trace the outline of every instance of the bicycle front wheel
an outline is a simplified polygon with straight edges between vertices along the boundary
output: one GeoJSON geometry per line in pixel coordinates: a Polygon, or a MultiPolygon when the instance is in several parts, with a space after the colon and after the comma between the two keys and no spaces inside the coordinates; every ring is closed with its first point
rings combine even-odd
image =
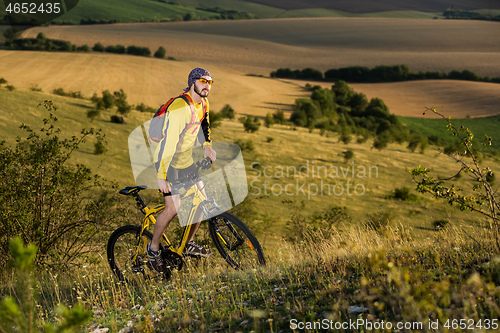
{"type": "Polygon", "coordinates": [[[141,235],[141,227],[134,225],[128,225],[119,228],[113,232],[108,241],[107,248],[107,252],[108,262],[112,270],[120,281],[129,281],[130,279],[143,278],[149,279],[160,277],[152,270],[147,267],[148,258],[146,252],[146,245],[151,242],[152,238],[151,232],[144,230],[141,235]]]}
{"type": "Polygon", "coordinates": [[[260,265],[265,265],[266,262],[262,248],[260,244],[256,238],[244,223],[230,213],[225,212],[209,220],[209,229],[210,235],[218,251],[227,262],[235,269],[242,270],[256,267],[260,265]]]}

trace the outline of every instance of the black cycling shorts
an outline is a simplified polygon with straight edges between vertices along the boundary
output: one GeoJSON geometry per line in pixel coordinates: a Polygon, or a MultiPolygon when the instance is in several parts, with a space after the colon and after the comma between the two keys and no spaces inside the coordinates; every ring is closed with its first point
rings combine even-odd
{"type": "MultiPolygon", "coordinates": [[[[180,178],[184,178],[190,174],[191,173],[195,176],[192,178],[199,178],[200,176],[198,170],[198,169],[193,163],[192,165],[184,169],[179,169],[171,167],[170,166],[167,172],[167,180],[171,183],[176,180],[180,178]]],[[[168,192],[170,193],[163,193],[164,196],[171,196],[173,192],[168,192]]]]}

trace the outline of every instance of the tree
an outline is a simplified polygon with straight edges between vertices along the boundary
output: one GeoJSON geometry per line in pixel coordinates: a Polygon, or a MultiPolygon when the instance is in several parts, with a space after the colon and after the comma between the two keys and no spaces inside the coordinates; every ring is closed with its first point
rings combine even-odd
{"type": "Polygon", "coordinates": [[[155,53],[154,52],[154,57],[157,58],[163,58],[161,59],[165,58],[166,54],[166,49],[162,46],[161,45],[155,53]]]}
{"type": "Polygon", "coordinates": [[[273,114],[273,118],[275,122],[276,123],[280,124],[284,124],[286,121],[286,119],[283,111],[281,110],[276,110],[273,114]]]}
{"type": "Polygon", "coordinates": [[[228,104],[227,104],[223,106],[223,107],[219,112],[222,118],[233,119],[235,118],[235,112],[233,108],[228,104]]]}
{"type": "Polygon", "coordinates": [[[120,89],[120,91],[115,91],[113,94],[115,101],[115,105],[117,106],[117,110],[121,115],[125,115],[129,113],[131,109],[131,107],[126,100],[127,96],[123,89],[120,89]]]}
{"type": "Polygon", "coordinates": [[[294,105],[292,114],[290,120],[298,126],[307,127],[313,126],[316,122],[322,115],[318,105],[314,103],[311,99],[301,98],[296,100],[294,105]]]}
{"type": "Polygon", "coordinates": [[[87,112],[87,116],[92,122],[95,118],[99,117],[100,113],[101,112],[97,109],[92,109],[87,112]]]}
{"type": "Polygon", "coordinates": [[[259,129],[261,124],[259,118],[257,117],[253,117],[249,115],[245,117],[241,117],[239,120],[243,123],[244,128],[246,132],[254,133],[255,132],[259,129]]]}
{"type": "Polygon", "coordinates": [[[109,109],[113,107],[115,104],[115,100],[114,95],[109,92],[108,90],[104,90],[103,92],[102,90],[102,99],[103,105],[105,109],[109,109]]]}
{"type": "Polygon", "coordinates": [[[274,123],[274,120],[270,112],[268,112],[265,118],[264,123],[266,127],[266,128],[270,128],[274,123]]]}
{"type": "Polygon", "coordinates": [[[335,100],[337,104],[345,106],[348,106],[354,93],[353,89],[348,85],[345,81],[339,80],[332,86],[332,90],[335,96],[335,100]]]}
{"type": "Polygon", "coordinates": [[[92,50],[96,52],[103,52],[105,51],[105,47],[99,42],[97,43],[93,46],[92,50]]]}
{"type": "Polygon", "coordinates": [[[333,116],[336,106],[334,99],[336,98],[332,90],[326,89],[320,88],[322,89],[315,89],[311,95],[311,99],[317,103],[319,107],[322,114],[328,116],[333,116]]]}

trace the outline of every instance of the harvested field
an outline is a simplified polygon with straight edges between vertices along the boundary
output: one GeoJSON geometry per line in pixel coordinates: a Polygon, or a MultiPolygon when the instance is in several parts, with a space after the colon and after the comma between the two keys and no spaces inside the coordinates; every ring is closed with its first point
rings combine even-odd
{"type": "MultiPolygon", "coordinates": [[[[123,89],[127,93],[129,102],[135,104],[142,102],[153,107],[161,105],[168,97],[179,93],[186,83],[187,74],[197,63],[171,61],[122,55],[100,54],[28,52],[14,51],[0,51],[0,76],[16,87],[26,89],[36,87],[48,92],[61,87],[66,91],[79,91],[87,97],[106,89],[112,91],[123,89]]],[[[420,117],[425,108],[435,106],[455,118],[478,117],[500,114],[500,84],[444,80],[375,84],[351,84],[355,90],[365,93],[368,98],[377,97],[382,98],[394,114],[407,116],[420,117]]],[[[300,81],[271,79],[230,73],[224,67],[212,66],[210,70],[215,80],[210,99],[212,108],[218,110],[225,104],[230,104],[238,113],[263,116],[278,109],[289,111],[296,98],[305,97],[309,94],[303,87],[307,82],[300,81]]],[[[325,87],[330,87],[332,83],[320,83],[325,87]]]]}
{"type": "MultiPolygon", "coordinates": [[[[407,19],[344,18],[340,19],[299,19],[158,23],[44,27],[28,30],[24,35],[32,38],[42,31],[50,38],[69,40],[78,45],[89,44],[148,46],[153,52],[160,46],[167,48],[167,56],[172,56],[181,61],[170,61],[133,56],[89,53],[45,53],[0,51],[0,77],[5,77],[13,86],[28,88],[36,86],[46,91],[61,87],[68,91],[80,91],[88,97],[105,89],[113,90],[124,89],[131,103],[143,103],[156,107],[184,87],[186,75],[192,67],[203,66],[211,71],[216,81],[211,97],[212,107],[216,110],[229,103],[239,114],[252,114],[262,116],[277,109],[289,110],[295,99],[309,94],[302,88],[306,82],[277,80],[245,75],[250,73],[267,76],[271,71],[281,67],[300,68],[310,67],[322,70],[354,65],[367,66],[405,64],[413,71],[421,70],[446,71],[468,69],[481,75],[500,76],[500,44],[490,42],[497,39],[500,25],[492,22],[407,19]]],[[[419,81],[415,82],[380,84],[354,84],[354,88],[370,97],[381,97],[388,105],[393,114],[420,117],[425,107],[435,106],[454,117],[499,115],[500,85],[483,83],[455,81],[419,81]]]]}
{"type": "Polygon", "coordinates": [[[500,23],[481,21],[404,19],[370,18],[310,18],[304,19],[285,19],[222,21],[212,21],[74,26],[41,27],[28,30],[24,35],[32,37],[43,31],[48,37],[69,40],[78,45],[87,44],[91,46],[98,42],[108,45],[126,45],[148,46],[153,52],[160,46],[167,48],[167,55],[183,61],[200,62],[207,65],[220,65],[230,70],[245,74],[269,75],[271,71],[281,67],[299,68],[312,67],[323,71],[333,68],[355,65],[373,66],[380,65],[406,64],[414,71],[440,70],[445,72],[468,69],[481,75],[500,76],[500,44],[492,42],[499,39],[500,23]]]}

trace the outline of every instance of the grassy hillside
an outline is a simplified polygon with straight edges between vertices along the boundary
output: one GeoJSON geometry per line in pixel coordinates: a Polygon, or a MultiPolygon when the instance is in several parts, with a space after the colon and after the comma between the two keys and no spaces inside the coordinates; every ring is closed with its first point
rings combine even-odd
{"type": "MultiPolygon", "coordinates": [[[[339,10],[356,13],[378,12],[383,11],[411,10],[425,12],[441,12],[450,7],[449,2],[444,0],[422,1],[408,1],[404,2],[391,0],[381,0],[376,2],[368,0],[343,0],[339,1],[319,0],[312,1],[302,0],[248,0],[251,2],[290,10],[291,9],[322,8],[339,10]]],[[[471,0],[458,0],[453,3],[454,8],[467,9],[479,9],[483,8],[498,9],[498,3],[492,3],[491,1],[481,0],[477,1],[471,0]]]]}
{"type": "MultiPolygon", "coordinates": [[[[492,148],[496,150],[500,150],[500,133],[498,130],[500,127],[500,116],[495,116],[493,117],[488,117],[472,119],[452,119],[454,124],[458,126],[463,126],[472,130],[475,135],[475,140],[477,143],[481,143],[486,134],[487,135],[493,138],[492,148]]],[[[449,132],[442,131],[443,121],[439,119],[416,118],[408,117],[399,117],[403,123],[407,125],[410,130],[414,130],[424,135],[428,136],[433,135],[440,139],[451,143],[454,139],[449,132]]]]}
{"type": "MultiPolygon", "coordinates": [[[[431,167],[436,174],[445,178],[454,174],[457,169],[457,164],[431,147],[423,154],[409,152],[404,145],[393,144],[381,151],[371,149],[371,141],[362,144],[352,143],[345,145],[340,143],[336,134],[322,136],[316,131],[311,133],[304,129],[285,126],[264,127],[254,134],[244,132],[242,124],[235,120],[225,122],[213,131],[213,140],[223,142],[252,141],[254,150],[244,150],[244,154],[249,192],[246,205],[241,206],[243,217],[260,235],[265,235],[265,246],[275,244],[278,238],[289,233],[286,223],[297,213],[304,216],[323,211],[332,206],[346,206],[352,218],[351,224],[358,225],[366,222],[370,214],[390,212],[392,224],[397,225],[412,226],[417,235],[424,235],[432,229],[432,221],[439,219],[448,219],[454,224],[476,225],[479,220],[475,217],[421,196],[411,202],[398,201],[389,198],[397,187],[413,187],[406,169],[422,165],[431,167]],[[341,154],[347,150],[352,150],[355,157],[346,162],[341,154]]],[[[99,174],[123,187],[134,184],[128,154],[127,138],[129,133],[143,122],[150,119],[151,115],[133,111],[127,118],[127,125],[111,124],[109,117],[114,111],[104,112],[101,117],[91,122],[85,117],[90,105],[89,101],[49,95],[39,92],[15,91],[9,92],[2,88],[0,92],[0,102],[3,107],[1,137],[11,143],[20,133],[18,127],[23,121],[36,129],[43,116],[42,109],[35,107],[41,101],[51,98],[59,109],[56,114],[61,120],[60,125],[65,135],[70,135],[83,127],[101,128],[107,139],[109,151],[104,155],[93,155],[93,143],[89,142],[75,157],[75,161],[91,165],[99,174]]],[[[484,160],[494,171],[500,172],[499,164],[490,160],[484,160]]],[[[469,187],[467,177],[456,181],[463,186],[469,187]]]]}

